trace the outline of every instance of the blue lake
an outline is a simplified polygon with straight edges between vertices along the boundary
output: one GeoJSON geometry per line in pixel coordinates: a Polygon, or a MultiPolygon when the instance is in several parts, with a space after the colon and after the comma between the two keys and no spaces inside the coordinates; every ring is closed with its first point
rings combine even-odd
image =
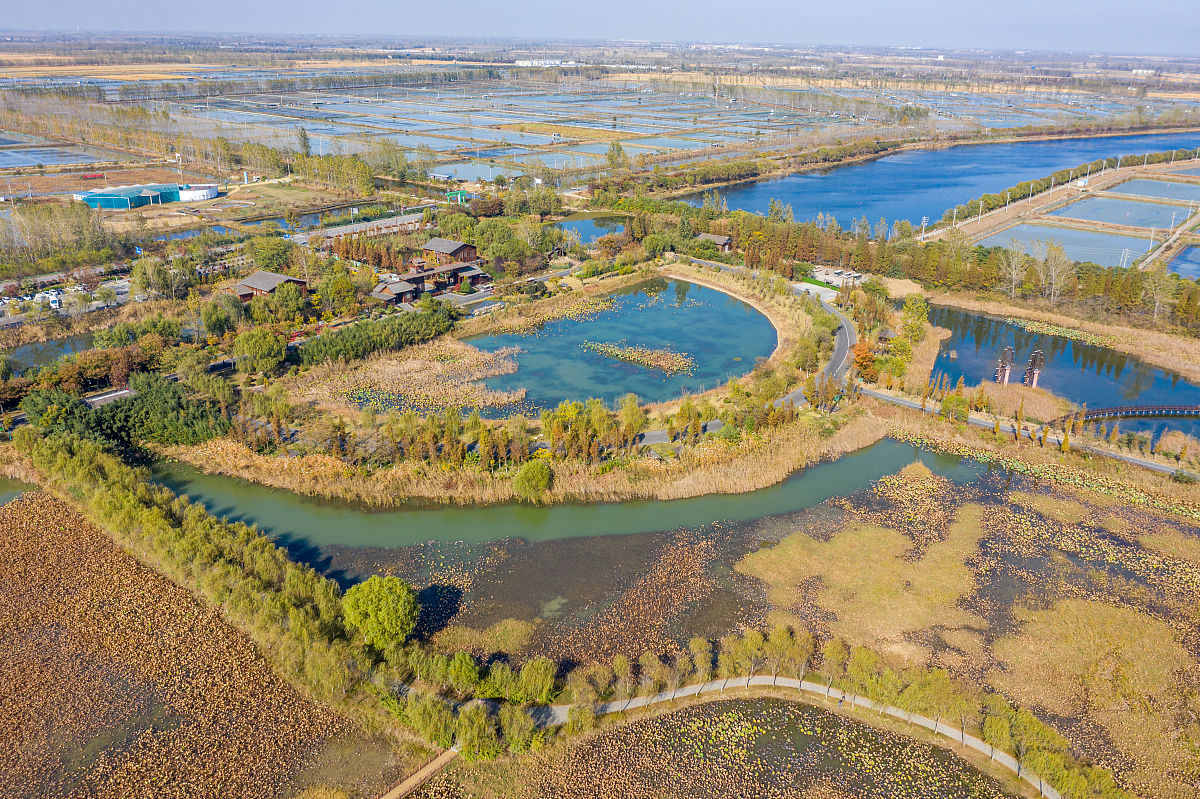
{"type": "MultiPolygon", "coordinates": [[[[1122,405],[1145,404],[1200,404],[1200,388],[1179,376],[1115,351],[1058,336],[1035,334],[1001,319],[934,305],[930,312],[930,322],[951,331],[951,336],[942,342],[933,372],[947,374],[953,384],[961,375],[970,386],[993,381],[996,362],[1006,346],[1014,346],[1014,380],[1019,383],[1032,351],[1039,349],[1045,354],[1045,365],[1040,375],[1038,386],[1078,404],[1086,403],[1092,409],[1122,405]]],[[[1120,429],[1157,433],[1166,428],[1180,430],[1192,436],[1200,435],[1200,422],[1181,419],[1167,420],[1121,420],[1120,429]]]]}
{"type": "Polygon", "coordinates": [[[1200,246],[1190,246],[1183,249],[1170,264],[1170,269],[1181,276],[1193,280],[1200,280],[1200,246]]]}
{"type": "Polygon", "coordinates": [[[549,322],[533,333],[482,336],[468,342],[488,352],[512,346],[523,350],[516,355],[517,372],[486,379],[483,383],[495,390],[527,389],[522,409],[531,412],[555,406],[562,401],[598,397],[610,404],[632,391],[644,402],[659,402],[705,391],[750,371],[758,357],[768,357],[774,350],[778,340],[771,322],[751,306],[717,291],[683,281],[652,280],[613,294],[613,307],[585,320],[563,319],[549,322]],[[692,373],[669,376],[660,370],[618,361],[583,348],[584,342],[671,349],[691,357],[696,362],[692,373]]]}
{"type": "Polygon", "coordinates": [[[599,238],[606,235],[624,232],[625,228],[625,217],[598,216],[573,219],[569,218],[553,224],[564,231],[571,230],[579,234],[581,243],[586,246],[592,244],[599,238]]]}
{"type": "MultiPolygon", "coordinates": [[[[777,179],[739,184],[719,190],[731,208],[766,214],[771,198],[791,205],[796,220],[809,221],[820,212],[834,215],[843,228],[865,215],[869,221],[906,219],[918,226],[925,215],[931,223],[940,219],[946,210],[986,193],[1000,192],[1013,185],[1094,159],[1200,146],[1200,133],[1181,133],[1082,138],[1068,140],[956,146],[942,149],[909,151],[866,162],[815,173],[796,174],[777,179]]],[[[702,198],[698,195],[687,201],[698,204],[702,198]]]]}

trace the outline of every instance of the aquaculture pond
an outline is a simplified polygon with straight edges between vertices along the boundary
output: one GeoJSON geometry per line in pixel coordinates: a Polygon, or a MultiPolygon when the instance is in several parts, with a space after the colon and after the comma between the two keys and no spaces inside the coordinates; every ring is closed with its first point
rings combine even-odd
{"type": "Polygon", "coordinates": [[[623,233],[625,229],[626,218],[619,216],[581,216],[577,217],[569,217],[553,224],[558,228],[565,231],[574,231],[579,235],[581,243],[585,245],[591,245],[598,239],[606,235],[623,233]]]}
{"type": "Polygon", "coordinates": [[[93,347],[94,335],[89,332],[52,340],[25,344],[1,352],[15,373],[29,368],[46,366],[55,363],[62,355],[72,354],[93,347]]]}
{"type": "MultiPolygon", "coordinates": [[[[1113,350],[1056,335],[1030,332],[1017,324],[997,318],[934,305],[930,312],[930,322],[951,331],[951,336],[942,342],[933,373],[946,373],[954,383],[961,375],[969,386],[992,381],[997,360],[1006,346],[1014,346],[1015,360],[1012,380],[1019,383],[1033,350],[1043,350],[1046,362],[1039,376],[1038,386],[1078,404],[1086,403],[1092,409],[1122,405],[1157,404],[1200,404],[1200,388],[1177,375],[1113,350]]],[[[1121,420],[1120,429],[1158,433],[1165,429],[1176,429],[1193,436],[1200,435],[1200,421],[1182,419],[1162,420],[1121,420]]]]}
{"type": "Polygon", "coordinates": [[[1071,203],[1050,213],[1051,216],[1062,217],[1145,228],[1167,229],[1182,223],[1189,217],[1189,208],[1174,205],[1140,200],[1129,200],[1110,197],[1088,197],[1071,203]]]}
{"type": "Polygon", "coordinates": [[[488,388],[498,391],[526,390],[519,408],[501,408],[500,414],[519,409],[531,412],[558,405],[562,400],[584,400],[595,396],[610,404],[631,391],[644,402],[658,402],[708,390],[751,370],[757,358],[770,356],[777,344],[777,334],[768,319],[751,306],[719,291],[680,280],[652,280],[615,292],[604,310],[551,321],[530,332],[483,336],[470,339],[469,344],[489,352],[516,346],[517,371],[483,380],[488,388]],[[690,360],[690,367],[671,373],[655,367],[619,359],[613,347],[670,352],[690,360]]]}
{"type": "MultiPolygon", "coordinates": [[[[835,216],[842,227],[849,227],[854,220],[865,215],[869,221],[906,219],[918,226],[923,215],[936,222],[946,210],[989,192],[1000,192],[1017,183],[1098,158],[1182,148],[1194,148],[1200,145],[1200,133],[1078,138],[1068,140],[955,146],[950,148],[907,151],[868,162],[833,168],[822,172],[789,175],[783,178],[739,184],[719,190],[730,208],[766,214],[771,198],[791,205],[797,220],[813,220],[819,212],[835,216]]],[[[688,201],[700,203],[699,194],[688,201]]]]}
{"type": "Polygon", "coordinates": [[[1185,248],[1170,262],[1170,269],[1181,276],[1193,280],[1200,280],[1200,246],[1190,246],[1185,248]]]}
{"type": "Polygon", "coordinates": [[[691,707],[609,729],[572,747],[550,767],[525,775],[548,795],[570,799],[586,796],[689,797],[851,797],[858,799],[1000,799],[1009,795],[994,781],[944,749],[871,726],[819,707],[778,699],[734,699],[691,707]]]}
{"type": "Polygon", "coordinates": [[[1171,199],[1181,201],[1200,201],[1200,183],[1149,179],[1134,179],[1122,183],[1107,190],[1114,193],[1171,199]]]}
{"type": "Polygon", "coordinates": [[[1048,224],[1020,223],[991,235],[977,243],[989,247],[999,246],[1008,247],[1014,239],[1025,252],[1032,252],[1034,242],[1051,242],[1060,244],[1069,258],[1076,261],[1095,263],[1102,266],[1117,266],[1121,264],[1125,250],[1130,250],[1125,260],[1128,265],[1150,249],[1149,235],[1137,236],[1104,232],[1048,224]]]}

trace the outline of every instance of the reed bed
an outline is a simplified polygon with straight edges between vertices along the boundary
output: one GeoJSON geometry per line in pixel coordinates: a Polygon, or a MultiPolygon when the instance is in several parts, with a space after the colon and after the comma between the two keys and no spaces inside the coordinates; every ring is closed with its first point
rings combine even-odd
{"type": "Polygon", "coordinates": [[[992,402],[991,409],[995,415],[1011,418],[1022,406],[1026,420],[1048,421],[1069,413],[1074,407],[1072,403],[1046,390],[1013,383],[1002,385],[991,383],[985,383],[980,386],[992,402]]]}
{"type": "Polygon", "coordinates": [[[500,407],[514,405],[524,399],[525,390],[494,391],[481,384],[485,378],[516,372],[515,348],[506,348],[493,352],[485,352],[449,336],[443,336],[431,342],[406,349],[399,353],[382,353],[354,363],[330,362],[311,368],[299,376],[282,381],[296,399],[333,408],[343,408],[348,402],[360,407],[370,406],[378,410],[412,411],[423,414],[439,412],[447,408],[482,407],[500,407]]]}
{"type": "Polygon", "coordinates": [[[637,273],[585,286],[580,290],[555,295],[532,302],[511,305],[485,316],[464,320],[457,325],[455,335],[462,338],[487,334],[516,334],[527,333],[548,322],[566,318],[582,320],[589,318],[610,308],[613,302],[607,295],[619,289],[642,282],[648,277],[643,273],[637,273]]]}
{"type": "Polygon", "coordinates": [[[905,377],[905,390],[911,393],[919,393],[929,384],[934,364],[938,356],[942,341],[951,336],[951,331],[947,329],[929,325],[924,338],[914,347],[912,358],[908,365],[905,377]]]}
{"type": "Polygon", "coordinates": [[[262,796],[275,794],[312,761],[328,740],[348,733],[349,724],[331,711],[314,704],[274,672],[246,636],[229,625],[220,613],[134,559],[70,506],[45,492],[31,492],[0,509],[0,526],[6,533],[0,563],[6,575],[6,601],[0,617],[0,639],[6,642],[0,677],[7,698],[0,708],[0,792],[5,797],[126,796],[179,797],[201,795],[262,796]]]}
{"type": "Polygon", "coordinates": [[[585,341],[579,346],[586,350],[611,359],[661,371],[670,376],[679,374],[692,375],[695,368],[695,361],[691,356],[665,348],[654,349],[635,345],[627,345],[623,341],[615,343],[585,341]]]}
{"type": "MultiPolygon", "coordinates": [[[[745,437],[737,444],[712,439],[682,450],[681,456],[668,462],[636,459],[608,472],[578,460],[554,460],[554,483],[545,502],[610,502],[643,499],[669,500],[719,493],[745,493],[778,483],[800,468],[867,446],[887,434],[881,419],[860,413],[835,432],[827,435],[811,416],[772,430],[769,438],[745,437]]],[[[216,439],[197,446],[160,448],[160,454],[189,464],[203,471],[238,478],[305,495],[344,500],[378,508],[412,505],[484,505],[516,501],[509,470],[490,472],[470,465],[455,469],[408,459],[376,470],[358,468],[326,455],[288,457],[259,454],[229,439],[216,439]]]]}
{"type": "Polygon", "coordinates": [[[11,443],[3,441],[0,445],[0,477],[32,484],[40,483],[41,478],[28,456],[15,449],[11,443]]]}

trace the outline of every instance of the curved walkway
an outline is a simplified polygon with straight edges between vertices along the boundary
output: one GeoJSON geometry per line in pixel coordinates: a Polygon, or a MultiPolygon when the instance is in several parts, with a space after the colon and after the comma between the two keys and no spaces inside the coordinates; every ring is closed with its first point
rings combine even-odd
{"type": "MultiPolygon", "coordinates": [[[[988,756],[993,761],[1005,767],[1049,799],[1061,799],[1060,793],[1046,783],[1034,772],[1022,766],[1014,756],[958,728],[892,706],[880,704],[869,699],[805,680],[783,677],[754,676],[710,681],[648,696],[610,702],[592,706],[596,716],[612,714],[672,701],[682,698],[724,693],[730,689],[758,687],[791,689],[830,699],[834,698],[917,725],[988,756]]],[[[577,706],[557,705],[532,708],[529,713],[540,728],[566,724],[571,709],[577,706]]]]}

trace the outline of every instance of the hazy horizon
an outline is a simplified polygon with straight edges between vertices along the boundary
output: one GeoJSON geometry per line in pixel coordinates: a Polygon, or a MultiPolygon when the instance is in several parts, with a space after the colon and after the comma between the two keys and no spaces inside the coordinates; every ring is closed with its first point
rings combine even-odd
{"type": "Polygon", "coordinates": [[[1194,4],[1176,0],[1150,0],[1131,13],[1126,5],[1112,0],[1063,0],[1051,3],[1017,0],[1002,6],[979,8],[942,0],[931,0],[916,8],[880,0],[863,0],[850,9],[766,0],[748,0],[735,7],[712,0],[665,0],[652,4],[630,0],[611,0],[600,14],[540,0],[517,0],[503,4],[478,0],[449,0],[436,7],[413,3],[388,3],[381,0],[347,0],[334,6],[312,0],[241,2],[218,0],[196,5],[130,0],[119,5],[69,0],[8,9],[3,25],[4,32],[256,35],[354,35],[376,37],[409,37],[617,40],[799,45],[1053,51],[1081,53],[1200,56],[1200,23],[1195,22],[1194,4]]]}

